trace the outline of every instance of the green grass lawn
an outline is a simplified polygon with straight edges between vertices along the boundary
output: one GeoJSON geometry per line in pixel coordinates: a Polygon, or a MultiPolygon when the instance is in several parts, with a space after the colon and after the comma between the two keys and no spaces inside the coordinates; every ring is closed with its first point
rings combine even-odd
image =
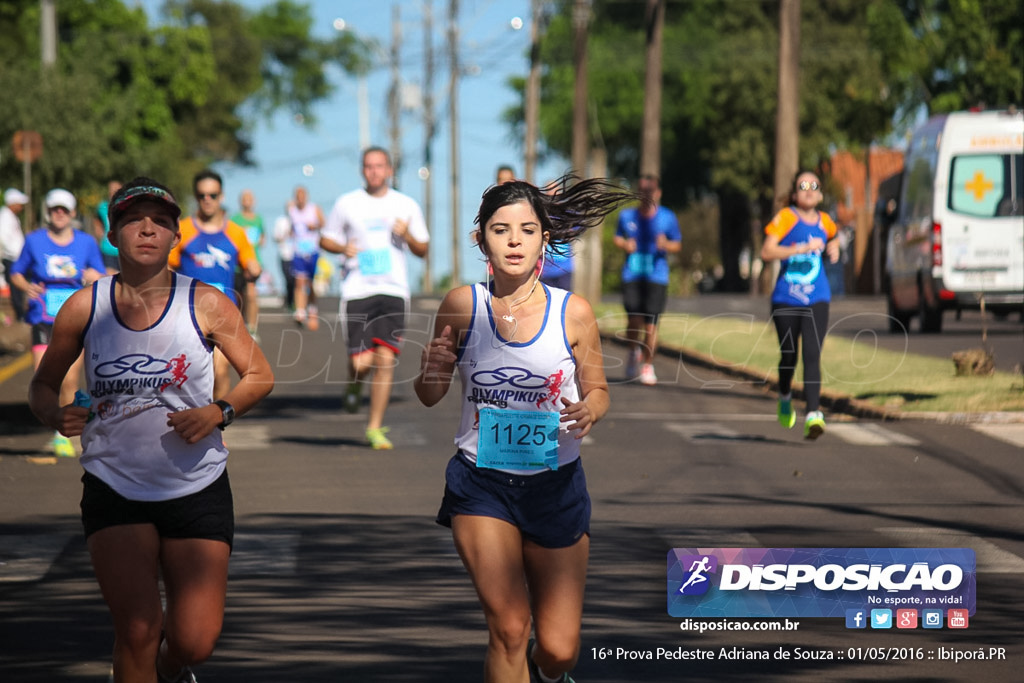
{"type": "MultiPolygon", "coordinates": [[[[984,377],[957,377],[952,360],[888,351],[872,344],[870,334],[856,340],[830,335],[825,342],[822,361],[824,394],[847,396],[877,406],[909,412],[938,412],[969,413],[999,411],[1024,411],[1024,376],[1000,372],[984,377]]],[[[744,370],[770,381],[776,380],[779,351],[774,326],[767,322],[730,316],[702,317],[690,315],[664,316],[659,327],[659,343],[665,347],[675,347],[699,354],[719,365],[744,370]]],[[[596,311],[602,333],[624,337],[625,317],[620,306],[600,305],[596,311]]],[[[801,379],[802,368],[797,368],[797,381],[801,379]]]]}

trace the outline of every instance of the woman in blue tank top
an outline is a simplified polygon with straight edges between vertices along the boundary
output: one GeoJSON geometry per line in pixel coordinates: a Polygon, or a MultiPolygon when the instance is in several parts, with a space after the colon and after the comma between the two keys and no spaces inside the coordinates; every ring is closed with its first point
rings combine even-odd
{"type": "Polygon", "coordinates": [[[579,442],[607,412],[609,399],[596,320],[590,305],[581,297],[539,283],[538,265],[547,247],[564,250],[587,229],[600,225],[606,215],[635,196],[598,178],[579,182],[567,177],[557,181],[558,190],[548,196],[529,183],[514,181],[491,187],[484,193],[474,237],[493,274],[493,282],[455,288],[446,295],[437,314],[434,338],[424,351],[414,390],[426,406],[436,405],[449,390],[456,365],[463,383],[463,412],[456,438],[458,450],[447,466],[445,495],[436,521],[451,528],[456,548],[474,584],[486,618],[490,637],[485,662],[485,681],[526,680],[528,671],[533,680],[568,682],[579,653],[584,586],[589,550],[590,501],[579,456],[579,442]]]}
{"type": "Polygon", "coordinates": [[[795,176],[790,197],[791,205],[780,211],[766,227],[760,258],[765,261],[780,260],[780,270],[772,297],[772,317],[780,343],[778,422],[788,429],[794,426],[796,417],[792,402],[791,388],[802,340],[802,357],[804,365],[804,391],[806,402],[804,433],[806,439],[814,440],[824,433],[825,421],[819,405],[821,380],[820,355],[828,324],[831,295],[822,257],[834,263],[839,259],[839,245],[836,226],[829,216],[816,208],[823,199],[820,180],[814,172],[802,171],[795,176]]]}

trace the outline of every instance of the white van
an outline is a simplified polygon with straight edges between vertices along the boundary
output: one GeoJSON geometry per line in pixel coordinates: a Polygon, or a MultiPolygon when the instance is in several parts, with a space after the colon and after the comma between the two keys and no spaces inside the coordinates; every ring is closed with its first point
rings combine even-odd
{"type": "Polygon", "coordinates": [[[1016,310],[1024,314],[1024,113],[1012,109],[1007,111],[960,112],[931,118],[913,133],[905,159],[896,219],[888,231],[885,276],[891,332],[907,331],[911,317],[919,315],[922,332],[941,332],[943,310],[979,307],[984,297],[985,308],[1000,316],[1016,310]]]}

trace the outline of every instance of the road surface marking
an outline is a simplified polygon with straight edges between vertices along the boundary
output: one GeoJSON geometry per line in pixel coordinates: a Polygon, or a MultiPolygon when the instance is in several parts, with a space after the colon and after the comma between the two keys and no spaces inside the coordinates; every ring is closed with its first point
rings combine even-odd
{"type": "Polygon", "coordinates": [[[262,450],[270,448],[272,439],[269,430],[269,426],[260,424],[241,424],[235,423],[226,430],[223,436],[225,445],[231,450],[262,450]]]}
{"type": "Polygon", "coordinates": [[[1024,573],[1024,560],[1015,554],[1005,550],[984,538],[958,530],[932,527],[889,527],[876,529],[876,531],[908,547],[950,548],[954,547],[971,548],[975,550],[977,571],[981,573],[1024,573]]]}
{"type": "Polygon", "coordinates": [[[971,426],[972,429],[980,433],[1003,441],[1019,447],[1024,448],[1024,424],[993,424],[976,424],[971,426]]]}
{"type": "Polygon", "coordinates": [[[40,580],[46,575],[53,563],[72,538],[72,534],[49,533],[51,534],[30,534],[0,535],[0,582],[27,582],[40,580]]]}
{"type": "Polygon", "coordinates": [[[833,434],[845,441],[852,444],[868,446],[886,446],[891,445],[912,447],[921,444],[918,440],[891,430],[874,423],[840,423],[827,425],[826,435],[833,434]]]}
{"type": "Polygon", "coordinates": [[[297,570],[297,555],[300,533],[235,533],[229,571],[232,576],[272,575],[293,575],[297,570]]]}

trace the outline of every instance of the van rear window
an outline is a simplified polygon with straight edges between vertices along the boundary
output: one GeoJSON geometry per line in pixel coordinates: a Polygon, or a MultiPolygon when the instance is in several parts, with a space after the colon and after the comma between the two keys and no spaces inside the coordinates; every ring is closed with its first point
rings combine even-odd
{"type": "Polygon", "coordinates": [[[1024,184],[1021,179],[1024,174],[1024,155],[1017,154],[958,155],[952,158],[948,202],[948,208],[956,213],[985,218],[1024,215],[1024,184]]]}

